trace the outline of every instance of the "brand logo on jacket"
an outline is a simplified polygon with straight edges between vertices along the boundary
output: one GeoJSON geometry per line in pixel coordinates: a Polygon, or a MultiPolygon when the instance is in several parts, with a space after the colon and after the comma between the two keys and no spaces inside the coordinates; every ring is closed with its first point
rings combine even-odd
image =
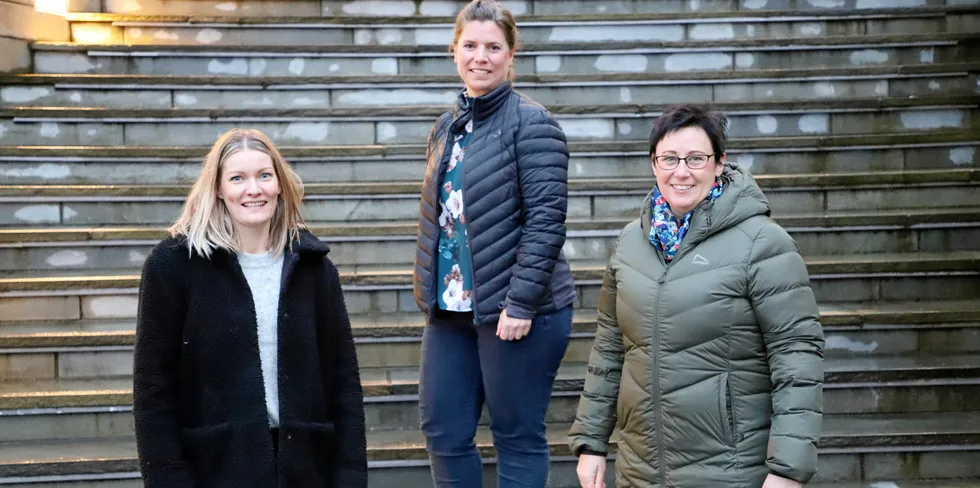
{"type": "Polygon", "coordinates": [[[696,254],[693,259],[692,263],[696,265],[701,265],[706,266],[710,264],[708,260],[699,254],[696,254]]]}

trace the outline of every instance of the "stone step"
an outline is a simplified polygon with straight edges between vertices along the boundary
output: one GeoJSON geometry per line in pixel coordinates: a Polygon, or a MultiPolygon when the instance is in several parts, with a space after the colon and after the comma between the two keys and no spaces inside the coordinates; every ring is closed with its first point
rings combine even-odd
{"type": "MultiPolygon", "coordinates": [[[[963,251],[947,253],[860,254],[840,256],[805,256],[812,285],[818,303],[845,302],[912,301],[976,299],[980,294],[980,251],[963,251]]],[[[9,274],[0,280],[0,315],[6,322],[97,320],[135,317],[139,271],[134,270],[64,270],[56,272],[33,271],[25,274],[9,274]]],[[[398,267],[388,270],[340,273],[345,286],[345,299],[349,313],[378,316],[387,314],[418,311],[412,293],[411,268],[398,267]]],[[[595,308],[605,262],[574,264],[573,270],[578,296],[577,308],[595,308]]]]}
{"type": "MultiPolygon", "coordinates": [[[[522,15],[517,19],[523,43],[564,42],[712,40],[742,38],[778,38],[817,35],[852,35],[970,31],[980,16],[977,6],[946,7],[861,10],[684,12],[623,15],[522,15]]],[[[454,17],[275,17],[140,15],[110,14],[70,14],[72,41],[88,44],[227,45],[307,45],[311,43],[341,45],[430,45],[447,46],[452,42],[454,17]]]]}
{"type": "MultiPolygon", "coordinates": [[[[0,381],[30,379],[79,379],[123,376],[132,374],[132,348],[135,326],[132,319],[108,321],[31,322],[0,325],[0,355],[4,360],[0,369],[0,381]],[[85,331],[64,331],[71,328],[85,331]]],[[[892,324],[873,316],[861,318],[861,325],[836,323],[835,312],[848,304],[825,304],[822,308],[827,344],[825,352],[828,358],[852,358],[875,359],[897,355],[928,355],[980,353],[980,320],[975,309],[934,310],[929,308],[960,306],[965,302],[953,301],[948,305],[944,302],[892,307],[900,323],[892,324]]],[[[353,328],[362,371],[388,375],[389,379],[404,376],[404,370],[416,370],[419,365],[421,333],[425,321],[419,314],[402,313],[380,317],[352,316],[353,328]]],[[[577,311],[571,343],[563,361],[569,364],[583,364],[588,361],[595,328],[595,310],[587,309],[577,311]]],[[[856,313],[847,309],[843,315],[853,317],[856,313]]],[[[968,301],[966,305],[976,306],[976,302],[968,301]]]]}
{"type": "MultiPolygon", "coordinates": [[[[230,129],[244,125],[260,130],[282,145],[346,145],[423,144],[430,134],[433,122],[446,108],[441,106],[388,109],[332,109],[164,110],[46,109],[0,109],[0,142],[12,145],[201,146],[210,144],[230,129]]],[[[835,100],[831,101],[721,102],[712,105],[729,116],[729,136],[734,138],[854,135],[882,132],[940,132],[954,130],[979,131],[980,127],[980,95],[971,96],[835,100]]],[[[634,140],[647,134],[664,109],[663,105],[608,105],[597,106],[565,105],[549,106],[570,141],[634,140]]]]}
{"type": "MultiPolygon", "coordinates": [[[[973,61],[980,33],[953,33],[783,38],[779,39],[738,39],[711,41],[570,43],[527,44],[515,54],[514,70],[519,73],[596,74],[614,72],[634,72],[653,73],[705,70],[723,71],[749,69],[850,67],[854,66],[945,63],[973,61]]],[[[267,76],[321,76],[334,74],[417,75],[454,75],[456,68],[443,46],[351,46],[347,45],[277,46],[225,46],[95,45],[35,42],[32,46],[34,70],[39,73],[84,73],[267,76]]]]}
{"type": "MultiPolygon", "coordinates": [[[[775,218],[793,237],[801,253],[807,255],[897,252],[942,252],[980,249],[980,206],[943,209],[928,208],[909,210],[866,212],[832,212],[824,214],[781,214],[778,209],[775,218]]],[[[154,244],[168,235],[163,227],[110,227],[88,228],[64,227],[46,228],[24,227],[9,229],[0,228],[0,272],[15,271],[76,269],[131,269],[141,264],[154,244]]],[[[331,247],[331,260],[341,269],[354,271],[398,265],[410,265],[415,261],[417,221],[393,221],[388,222],[355,222],[348,224],[310,223],[310,229],[331,247]]],[[[616,238],[630,219],[570,220],[564,251],[569,262],[608,260],[616,238]]]]}
{"type": "MultiPolygon", "coordinates": [[[[974,207],[980,180],[980,168],[958,169],[865,173],[758,175],[757,179],[772,207],[786,213],[822,213],[830,211],[895,210],[927,204],[929,208],[974,207]]],[[[178,215],[189,187],[174,185],[22,185],[0,187],[0,226],[49,225],[156,225],[171,223],[178,215]]],[[[306,183],[305,219],[316,222],[417,220],[419,182],[393,182],[306,183]]],[[[639,207],[652,186],[650,178],[570,180],[567,216],[571,219],[635,218],[639,213],[639,207]]]]}
{"type": "MultiPolygon", "coordinates": [[[[125,0],[74,0],[69,5],[69,12],[104,12],[118,14],[162,15],[171,16],[237,16],[251,18],[273,16],[310,16],[337,17],[346,19],[375,18],[380,22],[398,18],[411,17],[413,21],[430,22],[432,18],[452,17],[469,2],[462,0],[387,0],[383,5],[363,0],[282,0],[271,2],[264,0],[196,0],[192,2],[174,2],[166,0],[142,0],[138,3],[125,0]]],[[[748,13],[771,16],[774,11],[798,10],[811,12],[834,11],[839,9],[876,10],[899,6],[922,9],[932,6],[962,6],[977,5],[977,0],[902,0],[898,3],[888,0],[845,0],[830,2],[795,0],[703,0],[696,2],[677,0],[648,0],[589,2],[578,0],[502,0],[502,4],[516,16],[545,15],[573,15],[577,17],[621,15],[630,19],[635,14],[684,13],[688,15],[698,15],[702,13],[737,15],[748,13]]]]}
{"type": "MultiPolygon", "coordinates": [[[[846,303],[820,302],[821,320],[826,336],[825,354],[830,358],[918,355],[968,354],[980,351],[980,303],[975,298],[970,300],[951,300],[915,302],[846,303]]],[[[114,319],[74,319],[0,322],[0,348],[30,355],[42,350],[54,354],[89,352],[126,352],[133,344],[135,319],[131,317],[114,319]]],[[[426,323],[420,312],[407,312],[372,315],[351,315],[351,323],[362,366],[374,368],[412,368],[418,365],[419,357],[418,346],[426,323]]],[[[589,349],[596,326],[595,309],[579,308],[574,315],[572,342],[567,358],[574,362],[587,362],[589,349]]],[[[85,375],[60,374],[59,364],[48,361],[39,367],[40,377],[54,378],[85,375]]]]}
{"type": "MultiPolygon", "coordinates": [[[[454,102],[461,85],[457,75],[359,75],[297,76],[269,77],[142,75],[63,75],[37,74],[0,76],[0,106],[96,106],[112,108],[307,108],[424,105],[448,106],[454,102]]],[[[891,96],[904,97],[932,94],[977,94],[979,64],[966,62],[825,68],[809,66],[802,69],[744,69],[721,71],[666,72],[652,78],[646,73],[558,74],[517,74],[515,87],[540,103],[550,105],[571,104],[601,105],[614,101],[620,103],[676,103],[679,99],[694,102],[723,102],[755,100],[826,99],[891,96]]]]}
{"type": "Polygon", "coordinates": [[[809,483],[807,486],[811,488],[980,488],[980,479],[964,480],[937,480],[932,480],[909,481],[903,480],[894,481],[888,480],[882,481],[848,482],[809,483]]]}
{"type": "MultiPolygon", "coordinates": [[[[736,138],[729,141],[728,158],[758,175],[773,174],[825,173],[970,168],[980,167],[980,137],[973,131],[934,133],[886,133],[857,136],[813,136],[786,138],[736,138]]],[[[200,172],[200,163],[208,147],[186,148],[162,147],[0,146],[0,176],[10,185],[65,184],[192,184],[200,172]]],[[[415,180],[425,172],[424,147],[417,145],[292,147],[282,145],[281,150],[304,181],[370,181],[415,180]]],[[[573,178],[647,178],[651,177],[646,141],[570,142],[569,176],[573,178]]]]}
{"type": "MultiPolygon", "coordinates": [[[[879,415],[827,415],[824,419],[824,431],[821,441],[818,475],[813,482],[851,482],[869,479],[954,479],[980,476],[978,464],[972,461],[980,452],[980,413],[918,413],[879,415]]],[[[113,439],[81,440],[55,443],[41,442],[6,443],[0,451],[0,483],[10,484],[46,480],[97,480],[111,476],[136,478],[138,469],[133,438],[123,437],[113,439]]],[[[417,431],[371,432],[368,437],[369,483],[372,487],[419,487],[431,485],[423,436],[417,431]]],[[[576,480],[574,472],[575,459],[571,457],[566,442],[567,424],[550,424],[548,433],[552,462],[548,487],[574,487],[576,480]]],[[[486,426],[478,429],[476,441],[485,462],[488,478],[492,477],[495,455],[486,426]]]]}
{"type": "MultiPolygon", "coordinates": [[[[962,412],[973,410],[980,399],[980,360],[976,355],[931,357],[890,357],[871,359],[828,359],[825,363],[824,414],[843,414],[962,412]]],[[[94,379],[17,380],[0,384],[0,444],[12,442],[132,436],[132,379],[128,377],[94,379]]],[[[361,375],[367,426],[370,431],[411,430],[418,428],[418,369],[374,370],[361,367],[361,375]]],[[[586,363],[566,363],[559,370],[546,420],[549,424],[573,421],[585,376],[586,363]]],[[[489,425],[489,420],[485,412],[480,425],[489,425]]]]}

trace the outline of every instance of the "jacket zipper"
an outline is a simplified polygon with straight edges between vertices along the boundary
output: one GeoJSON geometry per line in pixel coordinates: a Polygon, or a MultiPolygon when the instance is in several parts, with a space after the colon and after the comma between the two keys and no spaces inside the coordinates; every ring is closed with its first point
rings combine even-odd
{"type": "MultiPolygon", "coordinates": [[[[653,373],[655,400],[657,443],[660,477],[660,485],[665,486],[664,446],[663,435],[662,395],[659,378],[660,331],[661,313],[662,308],[661,303],[662,293],[666,280],[669,264],[666,264],[663,272],[658,280],[658,288],[656,300],[657,314],[657,318],[654,329],[653,367],[654,369],[653,373]]],[[[660,256],[661,262],[665,262],[662,256],[660,256]]],[[[659,256],[659,252],[655,250],[659,256]]]]}
{"type": "Polygon", "coordinates": [[[654,252],[663,268],[663,272],[657,280],[658,286],[655,302],[656,308],[656,319],[654,325],[654,333],[653,338],[654,346],[652,350],[653,362],[653,373],[652,377],[654,402],[656,419],[655,424],[660,480],[661,487],[665,484],[665,475],[663,445],[663,429],[661,397],[661,392],[659,380],[659,363],[660,331],[661,297],[667,274],[670,263],[667,262],[659,250],[654,249],[654,252]]]}
{"type": "MultiPolygon", "coordinates": [[[[670,267],[684,256],[690,246],[685,246],[683,240],[677,252],[668,264],[659,250],[653,249],[659,260],[664,267],[664,271],[658,279],[658,289],[656,298],[657,318],[654,328],[654,342],[653,355],[654,379],[657,383],[654,388],[656,417],[657,444],[660,478],[660,485],[665,486],[664,446],[663,437],[663,420],[661,396],[659,377],[660,332],[661,312],[662,308],[661,303],[662,292],[666,281],[666,277],[670,267]]],[[[710,215],[705,215],[706,221],[706,226],[710,227],[710,215]]],[[[703,203],[697,209],[703,209],[703,203]]]]}
{"type": "MultiPolygon", "coordinates": [[[[472,300],[473,326],[479,325],[478,305],[479,303],[476,292],[477,287],[473,257],[473,252],[468,231],[465,234],[470,267],[472,286],[471,294],[472,300]]],[[[463,173],[460,178],[461,186],[461,198],[463,202],[463,208],[462,213],[467,226],[471,223],[467,213],[468,205],[466,202],[465,181],[466,169],[468,168],[464,153],[463,168],[463,173]]],[[[473,132],[469,135],[470,139],[467,144],[467,152],[469,152],[470,146],[476,139],[474,136],[476,132],[475,113],[473,114],[473,132]]]]}

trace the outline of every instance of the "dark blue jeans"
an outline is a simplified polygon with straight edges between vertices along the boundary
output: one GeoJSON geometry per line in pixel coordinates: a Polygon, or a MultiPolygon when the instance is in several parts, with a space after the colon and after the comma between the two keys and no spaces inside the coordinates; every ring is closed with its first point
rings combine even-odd
{"type": "Polygon", "coordinates": [[[556,312],[535,317],[528,335],[517,341],[504,341],[495,336],[496,325],[473,326],[471,322],[431,317],[423,335],[421,356],[420,389],[421,428],[426,438],[435,487],[481,488],[482,484],[482,466],[474,438],[484,401],[488,408],[498,463],[498,488],[543,488],[547,481],[550,460],[545,428],[545,417],[557,371],[567,347],[571,330],[572,310],[570,306],[556,312]]]}

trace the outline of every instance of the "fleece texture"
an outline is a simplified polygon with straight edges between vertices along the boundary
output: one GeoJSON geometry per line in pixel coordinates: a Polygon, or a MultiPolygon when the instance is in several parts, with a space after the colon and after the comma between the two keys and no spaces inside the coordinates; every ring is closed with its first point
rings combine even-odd
{"type": "Polygon", "coordinates": [[[279,404],[278,457],[274,455],[259,355],[256,314],[248,284],[234,254],[218,251],[209,259],[190,253],[184,238],[166,239],[155,247],[144,264],[139,297],[134,366],[134,410],[140,467],[146,487],[250,488],[284,487],[367,487],[367,471],[363,399],[355,350],[337,269],[326,256],[328,248],[310,233],[303,230],[285,253],[278,311],[278,378],[279,404]]]}

